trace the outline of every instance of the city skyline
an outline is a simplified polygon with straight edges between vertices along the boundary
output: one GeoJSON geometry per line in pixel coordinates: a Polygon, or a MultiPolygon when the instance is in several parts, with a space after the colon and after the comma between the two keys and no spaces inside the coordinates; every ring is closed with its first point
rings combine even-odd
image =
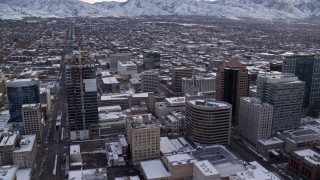
{"type": "Polygon", "coordinates": [[[82,1],[93,4],[93,3],[102,2],[113,2],[111,1],[118,2],[125,2],[128,0],[80,0],[82,1]]]}

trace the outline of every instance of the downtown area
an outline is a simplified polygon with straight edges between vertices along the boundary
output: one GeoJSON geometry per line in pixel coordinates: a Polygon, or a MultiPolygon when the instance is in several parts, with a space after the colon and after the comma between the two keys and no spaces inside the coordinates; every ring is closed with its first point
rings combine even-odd
{"type": "Polygon", "coordinates": [[[26,18],[22,20],[0,20],[0,180],[165,180],[296,180],[320,180],[320,175],[320,24],[289,22],[230,20],[201,17],[174,17],[142,17],[132,18],[26,18]]]}

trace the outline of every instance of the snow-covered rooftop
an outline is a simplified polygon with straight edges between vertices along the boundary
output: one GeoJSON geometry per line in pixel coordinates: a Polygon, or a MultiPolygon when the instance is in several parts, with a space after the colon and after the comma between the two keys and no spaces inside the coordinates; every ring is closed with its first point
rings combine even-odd
{"type": "Polygon", "coordinates": [[[36,140],[36,135],[23,135],[21,140],[20,141],[20,147],[14,151],[15,153],[24,152],[28,152],[32,151],[32,149],[36,140]]]}
{"type": "Polygon", "coordinates": [[[271,137],[273,138],[265,139],[258,140],[258,142],[265,146],[276,144],[283,143],[285,142],[280,139],[276,137],[271,137]]]}
{"type": "Polygon", "coordinates": [[[320,154],[311,149],[304,149],[302,150],[294,151],[294,153],[301,157],[304,157],[305,159],[305,161],[307,161],[312,164],[316,165],[320,165],[320,154]]]}
{"type": "Polygon", "coordinates": [[[152,160],[140,162],[141,167],[143,171],[143,172],[147,178],[148,179],[156,179],[167,178],[171,176],[172,174],[168,171],[167,170],[160,160],[161,159],[155,159],[157,160],[152,160]]]}
{"type": "Polygon", "coordinates": [[[80,154],[80,145],[70,145],[70,154],[80,154]]]}
{"type": "Polygon", "coordinates": [[[179,150],[177,149],[176,148],[168,138],[169,137],[161,137],[160,140],[160,150],[162,154],[174,153],[172,152],[175,151],[177,152],[179,150]]]}
{"type": "Polygon", "coordinates": [[[216,169],[208,160],[203,160],[205,161],[201,161],[194,163],[194,166],[198,168],[202,173],[205,177],[206,176],[218,175],[219,173],[216,169]]]}

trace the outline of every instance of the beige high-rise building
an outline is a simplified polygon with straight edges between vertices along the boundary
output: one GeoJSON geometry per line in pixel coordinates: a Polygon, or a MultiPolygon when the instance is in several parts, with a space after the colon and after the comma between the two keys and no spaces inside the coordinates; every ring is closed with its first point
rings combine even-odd
{"type": "Polygon", "coordinates": [[[239,132],[243,139],[244,139],[248,142],[255,147],[256,147],[257,143],[258,140],[262,139],[266,139],[270,137],[271,136],[271,132],[273,112],[273,106],[267,103],[263,103],[260,99],[252,97],[242,97],[240,101],[240,113],[239,117],[238,128],[239,132]]]}
{"type": "Polygon", "coordinates": [[[148,115],[137,115],[128,117],[126,121],[126,134],[130,148],[131,157],[133,164],[137,164],[141,161],[156,159],[160,157],[160,128],[155,124],[149,120],[145,120],[147,116],[153,116],[150,114],[146,114],[148,115]]]}
{"type": "Polygon", "coordinates": [[[131,60],[131,58],[132,54],[130,53],[113,53],[115,54],[111,54],[109,55],[110,63],[110,70],[117,70],[118,61],[119,62],[127,62],[131,60]]]}
{"type": "Polygon", "coordinates": [[[38,143],[39,142],[41,141],[43,128],[42,123],[42,117],[41,104],[39,103],[37,104],[26,104],[22,105],[22,114],[23,118],[24,130],[26,135],[36,134],[37,138],[38,143]]]}
{"type": "Polygon", "coordinates": [[[145,92],[154,92],[158,91],[159,85],[159,73],[158,71],[150,70],[141,73],[141,77],[142,91],[145,92]]]}
{"type": "Polygon", "coordinates": [[[247,97],[249,94],[249,78],[248,71],[245,66],[235,59],[233,59],[219,67],[218,70],[216,80],[216,99],[220,101],[224,101],[230,103],[232,106],[232,124],[236,127],[238,123],[239,111],[240,98],[243,97],[247,97]]]}
{"type": "Polygon", "coordinates": [[[192,77],[193,73],[192,69],[184,67],[180,67],[182,68],[176,68],[172,69],[171,74],[172,72],[172,77],[171,86],[172,90],[176,92],[182,92],[182,78],[186,77],[188,78],[192,77]]]}

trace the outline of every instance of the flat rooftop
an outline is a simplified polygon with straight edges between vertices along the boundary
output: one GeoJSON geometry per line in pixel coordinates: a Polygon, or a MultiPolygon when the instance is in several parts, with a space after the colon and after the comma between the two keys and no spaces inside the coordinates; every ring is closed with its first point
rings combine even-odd
{"type": "Polygon", "coordinates": [[[16,174],[18,169],[17,166],[3,166],[1,167],[0,168],[0,179],[3,180],[11,180],[16,178],[16,174]]]}
{"type": "Polygon", "coordinates": [[[225,102],[220,101],[216,101],[212,99],[203,100],[197,99],[199,100],[190,100],[189,103],[190,103],[197,106],[207,107],[220,108],[218,109],[223,108],[231,108],[231,105],[225,102]]]}
{"type": "Polygon", "coordinates": [[[98,169],[94,169],[80,170],[69,171],[69,175],[68,179],[71,180],[84,180],[82,179],[91,180],[103,180],[107,179],[107,174],[106,169],[102,168],[98,169]]]}
{"type": "Polygon", "coordinates": [[[23,135],[21,140],[20,141],[20,147],[14,151],[15,153],[24,152],[28,152],[32,151],[33,146],[36,141],[36,135],[23,135]]]}
{"type": "Polygon", "coordinates": [[[311,149],[302,149],[304,150],[299,150],[292,152],[295,154],[301,157],[304,157],[304,160],[314,165],[320,165],[320,154],[311,149]]]}
{"type": "Polygon", "coordinates": [[[77,145],[70,145],[70,152],[71,156],[73,154],[80,154],[80,145],[79,144],[77,145]]]}
{"type": "Polygon", "coordinates": [[[7,133],[9,134],[5,135],[0,143],[0,146],[12,146],[14,143],[17,137],[17,134],[16,133],[12,134],[13,133],[7,133]]]}
{"type": "Polygon", "coordinates": [[[258,140],[259,143],[265,146],[277,144],[283,143],[285,142],[280,139],[276,137],[273,137],[271,138],[258,140]]]}
{"type": "Polygon", "coordinates": [[[314,141],[318,141],[320,138],[319,128],[316,132],[316,129],[312,128],[309,126],[304,126],[299,129],[295,130],[291,130],[285,131],[281,133],[277,133],[277,137],[278,137],[283,140],[285,140],[286,139],[295,143],[305,142],[314,141]]]}
{"type": "Polygon", "coordinates": [[[207,160],[212,164],[215,165],[224,163],[231,162],[234,160],[238,160],[237,159],[230,151],[226,149],[226,147],[219,145],[213,145],[215,146],[211,146],[200,149],[193,151],[192,152],[192,156],[196,158],[198,161],[207,160]]]}
{"type": "Polygon", "coordinates": [[[213,165],[207,160],[202,160],[204,161],[201,161],[194,163],[194,167],[195,166],[201,171],[204,176],[208,176],[219,175],[219,173],[213,165]]]}
{"type": "Polygon", "coordinates": [[[197,160],[193,158],[193,157],[186,153],[181,153],[183,154],[176,154],[170,155],[165,157],[173,166],[182,164],[186,164],[193,163],[197,162],[197,160]]]}
{"type": "Polygon", "coordinates": [[[170,154],[178,151],[178,150],[172,143],[169,139],[168,137],[161,137],[160,140],[160,151],[162,154],[166,154],[170,153],[170,154]]]}
{"type": "Polygon", "coordinates": [[[154,160],[144,161],[140,162],[140,163],[142,170],[147,178],[148,179],[158,179],[170,177],[172,174],[168,171],[167,170],[160,160],[161,159],[158,159],[154,160]]]}

